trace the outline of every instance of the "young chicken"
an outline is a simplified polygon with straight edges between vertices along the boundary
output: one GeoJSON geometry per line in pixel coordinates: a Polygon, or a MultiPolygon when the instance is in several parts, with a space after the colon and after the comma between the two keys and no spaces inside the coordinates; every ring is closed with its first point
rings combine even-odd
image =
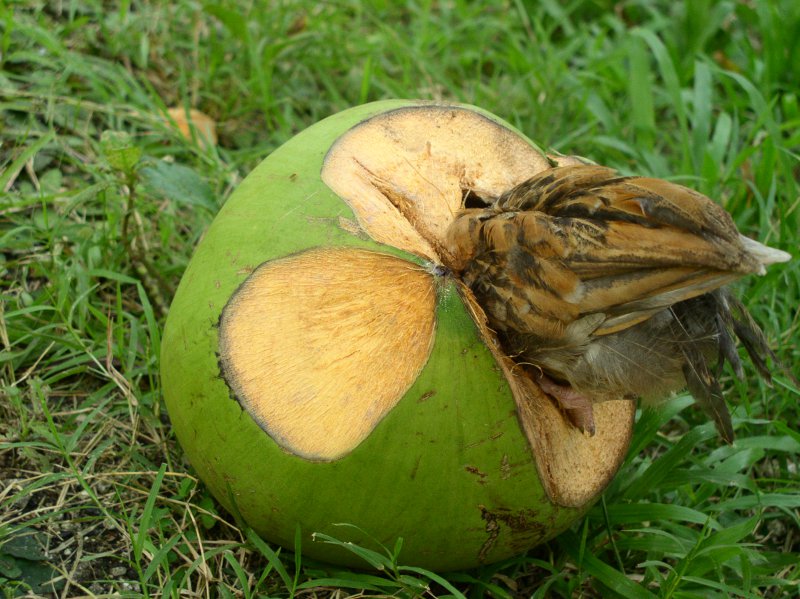
{"type": "Polygon", "coordinates": [[[513,188],[487,207],[461,211],[447,233],[449,249],[458,259],[455,266],[485,311],[490,325],[511,357],[534,376],[543,390],[555,399],[579,428],[593,434],[592,402],[625,397],[656,401],[686,387],[715,423],[723,439],[732,443],[734,428],[717,379],[726,359],[740,377],[742,368],[733,338],[738,336],[763,378],[771,380],[764,357],[773,356],[761,331],[744,307],[722,286],[750,273],[763,274],[767,265],[790,260],[790,255],[741,236],[727,212],[708,198],[688,188],[659,179],[621,176],[611,169],[591,164],[548,169],[513,188]]]}

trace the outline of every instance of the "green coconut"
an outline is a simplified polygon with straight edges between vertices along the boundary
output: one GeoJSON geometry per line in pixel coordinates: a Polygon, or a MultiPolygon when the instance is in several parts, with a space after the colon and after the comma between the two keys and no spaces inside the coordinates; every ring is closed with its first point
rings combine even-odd
{"type": "Polygon", "coordinates": [[[170,310],[162,345],[162,387],[175,432],[195,470],[221,503],[269,541],[291,549],[299,526],[304,555],[336,563],[365,565],[339,546],[314,540],[313,532],[370,547],[392,547],[402,537],[401,562],[437,570],[461,569],[510,557],[558,534],[588,510],[619,468],[629,443],[635,406],[627,400],[610,401],[595,405],[596,435],[588,437],[566,423],[556,406],[502,351],[470,291],[452,273],[460,257],[449,254],[443,236],[458,209],[490,199],[545,168],[575,159],[546,154],[505,122],[475,107],[387,100],[347,110],[308,128],[271,154],[242,183],[218,214],[193,255],[170,310]]]}

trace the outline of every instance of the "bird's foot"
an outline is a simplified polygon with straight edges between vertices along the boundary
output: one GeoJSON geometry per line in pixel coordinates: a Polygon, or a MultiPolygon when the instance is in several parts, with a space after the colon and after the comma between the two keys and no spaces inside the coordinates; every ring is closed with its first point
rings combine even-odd
{"type": "Polygon", "coordinates": [[[571,424],[583,432],[593,437],[596,431],[593,413],[593,405],[591,400],[568,385],[559,384],[543,373],[539,372],[536,376],[537,382],[542,390],[556,401],[571,424]]]}

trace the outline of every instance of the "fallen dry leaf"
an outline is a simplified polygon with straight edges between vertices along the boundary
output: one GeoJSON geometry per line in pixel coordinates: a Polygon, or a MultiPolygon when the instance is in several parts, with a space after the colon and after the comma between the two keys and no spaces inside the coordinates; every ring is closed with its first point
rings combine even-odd
{"type": "Polygon", "coordinates": [[[182,135],[188,139],[193,139],[191,128],[193,124],[195,129],[197,142],[203,149],[210,145],[216,145],[217,141],[216,124],[214,120],[206,114],[196,109],[192,109],[187,112],[184,107],[175,107],[168,109],[167,113],[171,120],[175,124],[182,135]]]}

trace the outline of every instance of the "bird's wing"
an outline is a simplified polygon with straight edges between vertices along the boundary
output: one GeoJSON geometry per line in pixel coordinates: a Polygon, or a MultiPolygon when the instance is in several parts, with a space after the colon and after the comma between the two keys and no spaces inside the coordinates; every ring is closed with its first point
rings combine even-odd
{"type": "Polygon", "coordinates": [[[637,324],[663,308],[710,291],[749,273],[764,271],[764,264],[788,259],[789,255],[741,237],[728,213],[705,196],[681,186],[657,179],[618,176],[613,170],[604,167],[581,165],[549,169],[505,193],[488,209],[467,211],[457,218],[450,232],[451,247],[465,257],[464,279],[502,316],[496,326],[544,336],[564,334],[572,322],[586,315],[599,314],[605,315],[595,334],[613,333],[637,324]]]}

